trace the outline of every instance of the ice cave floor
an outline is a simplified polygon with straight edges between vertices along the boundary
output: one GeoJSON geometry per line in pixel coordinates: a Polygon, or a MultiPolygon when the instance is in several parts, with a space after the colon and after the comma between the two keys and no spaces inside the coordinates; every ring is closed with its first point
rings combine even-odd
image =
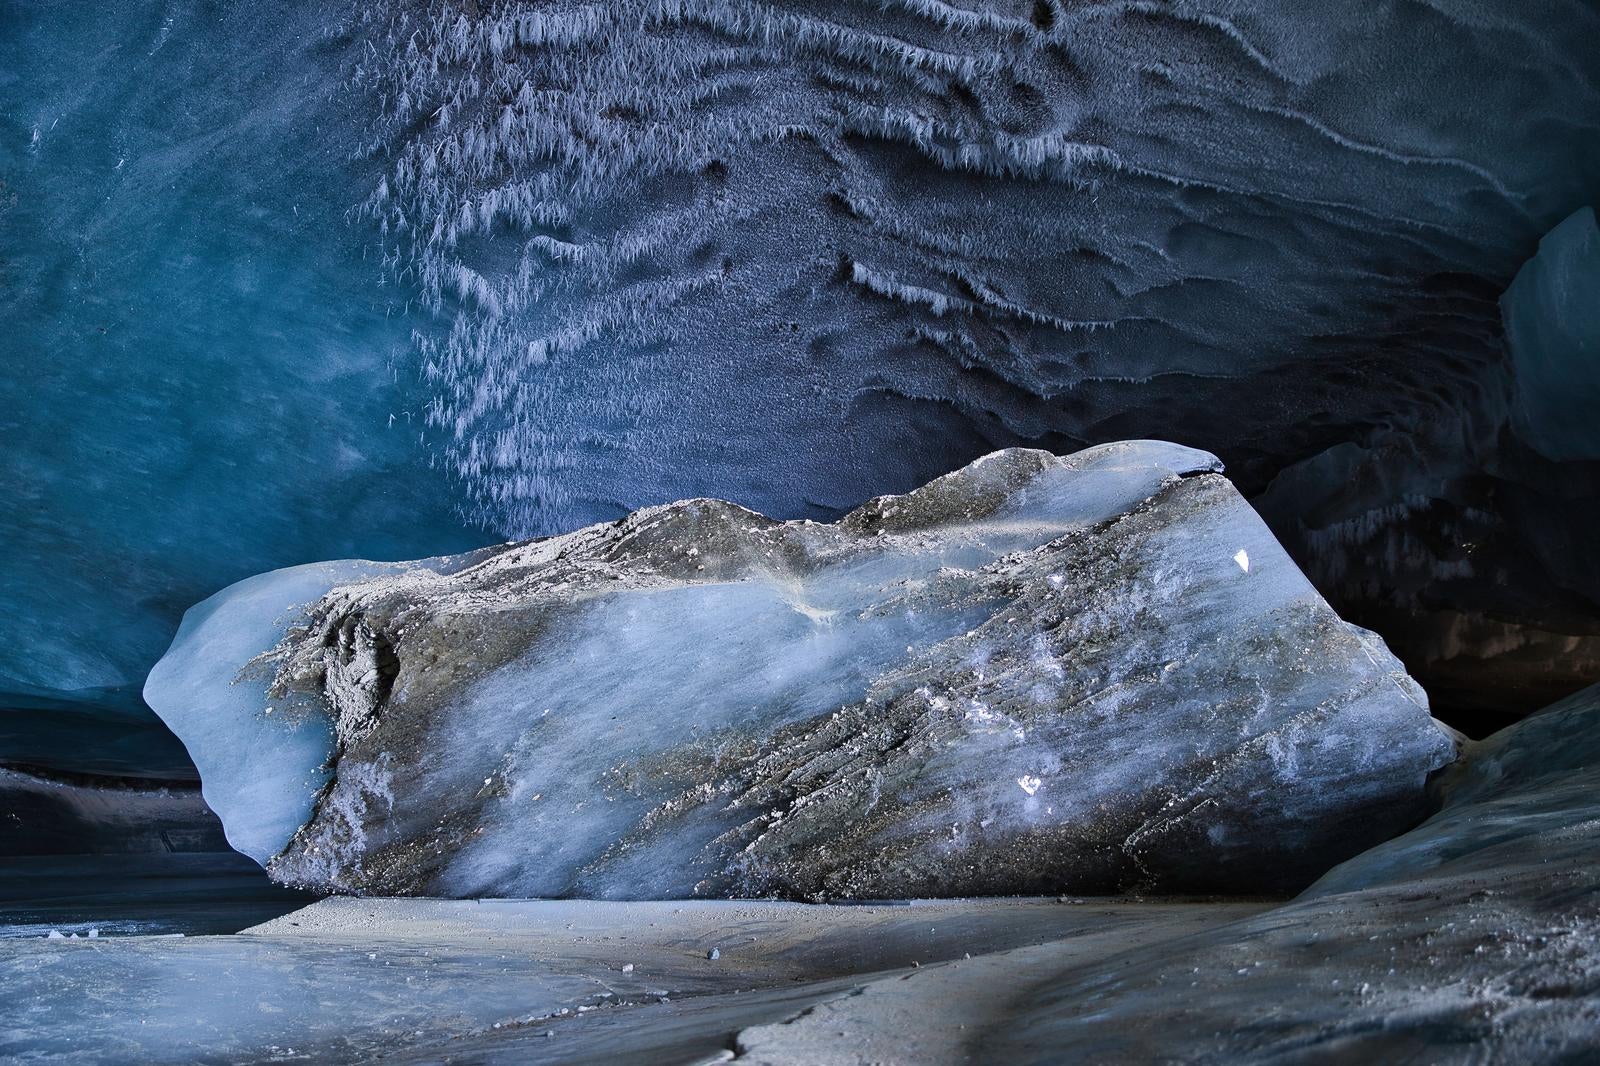
{"type": "Polygon", "coordinates": [[[998,1061],[1305,1061],[1371,1051],[1382,1061],[1469,1061],[1476,1055],[1472,1027],[1496,1027],[1503,1013],[1594,1012],[1578,992],[1547,989],[1513,1003],[1489,987],[1509,945],[1533,952],[1561,935],[1548,927],[1519,940],[1517,923],[1490,937],[1502,911],[1483,887],[1452,883],[1399,892],[1363,892],[1279,908],[1265,902],[1006,899],[841,905],[730,901],[616,902],[330,898],[235,935],[9,940],[0,954],[0,983],[6,989],[0,1060],[20,1062],[282,1062],[511,1063],[556,1062],[948,1063],[998,1061]],[[1471,955],[1459,932],[1481,932],[1495,953],[1471,955]],[[1475,963],[1478,989],[1456,967],[1475,963]],[[1447,987],[1426,989],[1442,973],[1447,987]]]}
{"type": "Polygon", "coordinates": [[[8,941],[1,969],[10,1018],[0,1035],[0,1059],[28,1061],[401,1061],[718,1061],[748,1047],[759,1061],[960,1061],[966,1041],[1029,998],[1033,987],[1066,969],[1094,965],[1121,952],[1166,943],[1258,913],[1265,904],[1008,899],[849,906],[726,901],[617,902],[331,898],[232,936],[8,941]],[[798,1018],[794,1037],[782,1031],[798,1018]]]}
{"type": "Polygon", "coordinates": [[[1442,809],[1410,832],[1341,864],[1291,902],[1049,898],[817,905],[755,901],[616,902],[328,898],[232,935],[35,936],[0,941],[0,1062],[302,1062],[915,1063],[996,1062],[1594,1062],[1600,1049],[1600,810],[1600,685],[1477,744],[1432,783],[1442,809]]]}

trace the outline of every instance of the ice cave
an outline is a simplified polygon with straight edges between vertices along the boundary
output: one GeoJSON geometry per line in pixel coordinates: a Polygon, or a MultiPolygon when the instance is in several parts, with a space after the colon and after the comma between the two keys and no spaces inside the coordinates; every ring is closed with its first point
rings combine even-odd
{"type": "Polygon", "coordinates": [[[1600,1062],[1600,352],[1600,0],[606,0],[0,0],[0,1062],[31,1063],[1452,1063],[1600,1062]]]}

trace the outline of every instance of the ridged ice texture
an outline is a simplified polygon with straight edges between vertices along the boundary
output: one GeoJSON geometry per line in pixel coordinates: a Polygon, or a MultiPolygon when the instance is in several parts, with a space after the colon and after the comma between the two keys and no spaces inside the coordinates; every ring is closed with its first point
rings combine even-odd
{"type": "Polygon", "coordinates": [[[1499,338],[1498,296],[1546,229],[1600,192],[1600,13],[1565,0],[1374,5],[1360,0],[872,3],[628,0],[618,3],[375,4],[363,11],[357,81],[384,115],[371,144],[386,170],[364,208],[384,234],[392,273],[446,318],[418,336],[432,424],[480,519],[512,536],[549,532],[652,501],[694,494],[726,495],[780,516],[842,509],[876,492],[904,489],[993,447],[1031,440],[1059,450],[1118,437],[1163,436],[1219,453],[1248,494],[1302,461],[1309,487],[1275,491],[1264,513],[1325,592],[1406,638],[1408,656],[1436,670],[1457,703],[1482,690],[1559,688],[1584,672],[1559,666],[1563,635],[1592,630],[1600,586],[1537,542],[1551,475],[1501,455],[1512,383],[1499,338]],[[1495,492],[1531,496],[1529,530],[1495,517],[1495,492]],[[1512,663],[1498,676],[1473,664],[1498,657],[1512,663]],[[1547,606],[1581,587],[1581,604],[1547,606]]]}
{"type": "MultiPolygon", "coordinates": [[[[317,889],[392,894],[641,898],[743,895],[884,897],[1106,890],[1271,891],[1303,884],[1330,863],[1403,828],[1422,813],[1424,777],[1455,754],[1418,689],[1374,635],[1340,622],[1205,453],[1157,442],[1126,442],[1059,458],[1028,449],[996,453],[905,496],[878,498],[834,524],[780,523],[727,503],[697,499],[640,511],[620,522],[497,550],[449,575],[422,567],[339,586],[301,611],[281,642],[223,651],[181,634],[146,694],[207,769],[209,750],[228,753],[206,780],[207,796],[256,791],[242,812],[217,807],[235,840],[234,817],[259,830],[248,849],[280,880],[317,889]],[[293,731],[318,718],[332,740],[331,779],[301,829],[275,813],[269,840],[261,811],[304,810],[303,776],[324,771],[293,731]],[[273,677],[268,690],[230,680],[249,661],[246,678],[273,677]]],[[[260,636],[273,600],[301,598],[299,571],[257,577],[248,597],[225,591],[193,620],[260,636]]]]}
{"type": "Polygon", "coordinates": [[[392,239],[394,269],[432,305],[456,310],[449,336],[421,338],[451,456],[490,520],[515,533],[544,531],[611,502],[712,487],[758,505],[839,504],[931,471],[976,440],[1047,435],[1077,441],[1135,427],[1218,447],[1247,479],[1350,436],[1375,419],[1415,426],[1436,415],[1481,412],[1484,364],[1497,360],[1495,298],[1541,233],[1600,180],[1595,143],[1598,15],[1582,3],[1235,3],[744,3],[736,0],[633,0],[621,3],[487,4],[477,16],[453,4],[368,9],[374,43],[358,74],[386,110],[374,146],[393,160],[367,207],[392,239]],[[742,450],[755,441],[805,442],[763,463],[742,450]],[[907,420],[942,424],[937,444],[904,430],[907,420]]]}

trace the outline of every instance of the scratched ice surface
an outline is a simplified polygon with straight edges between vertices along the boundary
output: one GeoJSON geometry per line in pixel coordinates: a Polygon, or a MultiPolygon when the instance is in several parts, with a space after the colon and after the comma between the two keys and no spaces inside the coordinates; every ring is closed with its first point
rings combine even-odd
{"type": "Polygon", "coordinates": [[[743,894],[882,897],[1154,886],[1177,890],[1294,885],[1417,817],[1424,775],[1454,753],[1415,685],[1374,636],[1338,620],[1205,453],[1157,442],[1126,442],[1059,458],[1031,451],[1000,452],[905,496],[879,498],[835,524],[780,523],[720,501],[684,501],[549,540],[509,545],[449,574],[403,568],[341,586],[299,612],[296,630],[263,625],[279,600],[304,598],[301,570],[260,576],[200,607],[153,676],[145,695],[213,773],[206,794],[249,800],[214,803],[236,842],[290,883],[365,892],[635,898],[743,894]],[[223,651],[195,638],[212,625],[255,636],[223,651]],[[251,685],[233,685],[232,674],[259,655],[251,685]],[[313,726],[332,750],[300,739],[313,726]]]}

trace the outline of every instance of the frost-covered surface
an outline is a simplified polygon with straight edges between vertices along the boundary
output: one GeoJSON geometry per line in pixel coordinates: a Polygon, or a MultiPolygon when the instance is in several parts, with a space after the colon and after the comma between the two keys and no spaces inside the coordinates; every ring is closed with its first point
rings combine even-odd
{"type": "Polygon", "coordinates": [[[1029,440],[1060,451],[1121,437],[1163,436],[1219,453],[1250,496],[1288,469],[1262,512],[1335,606],[1392,638],[1454,706],[1530,710],[1600,675],[1600,574],[1549,545],[1600,492],[1592,471],[1531,464],[1507,430],[1515,381],[1500,341],[1498,297],[1546,229],[1600,194],[1600,18],[1591,5],[1554,0],[1376,5],[1359,0],[857,2],[706,0],[454,4],[368,4],[352,31],[369,43],[354,80],[383,115],[371,142],[385,169],[365,204],[393,274],[445,317],[416,342],[433,426],[481,519],[514,536],[549,533],[656,499],[715,494],[787,518],[906,488],[993,447],[1029,440]]]}
{"type": "Polygon", "coordinates": [[[1137,425],[1213,445],[1251,477],[1332,444],[1379,411],[1406,426],[1478,406],[1500,291],[1540,234],[1595,190],[1600,164],[1592,148],[1600,59],[1578,42],[1600,22],[1585,6],[1543,1],[1509,8],[1462,0],[1391,10],[1358,3],[873,3],[629,0],[619,3],[368,4],[352,31],[371,40],[355,78],[384,112],[372,144],[388,161],[366,208],[387,235],[393,269],[451,317],[448,336],[421,338],[436,424],[450,432],[449,454],[489,518],[527,533],[588,517],[583,505],[671,489],[732,491],[723,442],[750,437],[749,404],[760,403],[765,439],[807,442],[756,477],[796,499],[843,505],[914,473],[998,433],[1085,440],[1137,425]],[[947,442],[935,455],[899,427],[906,416],[938,419],[947,442]],[[1364,372],[1334,380],[1304,367],[1358,360],[1364,372]],[[1244,403],[1270,384],[1273,403],[1244,403]]]}
{"type": "Polygon", "coordinates": [[[192,748],[232,840],[291,884],[376,893],[652,898],[736,894],[873,897],[1153,887],[1262,892],[1292,887],[1421,816],[1425,775],[1453,758],[1454,744],[1428,716],[1425,698],[1374,636],[1339,621],[1205,454],[1159,442],[1124,442],[1061,458],[1025,449],[994,454],[905,496],[878,498],[835,524],[779,523],[730,504],[700,499],[644,510],[618,523],[496,550],[449,575],[416,568],[333,588],[281,641],[283,604],[305,599],[304,570],[261,576],[199,608],[153,677],[148,698],[192,748]],[[236,642],[226,649],[196,638],[214,629],[236,642]]]}
{"type": "Polygon", "coordinates": [[[0,14],[0,408],[0,542],[0,757],[103,772],[189,773],[136,697],[186,605],[247,574],[324,557],[406,558],[473,547],[458,505],[509,537],[551,533],[694,494],[738,499],[773,515],[825,517],[1022,439],[1059,450],[1126,436],[1169,436],[1222,454],[1250,495],[1286,466],[1304,473],[1266,515],[1321,588],[1408,641],[1407,660],[1458,679],[1451,700],[1585,677],[1564,638],[1592,632],[1599,579],[1556,547],[1593,475],[1492,462],[1510,401],[1494,302],[1544,231],[1596,196],[1597,21],[1592,5],[1554,0],[1376,5],[1360,0],[845,2],[346,2],[173,6],[14,0],[0,14]],[[1509,668],[1468,676],[1485,655],[1509,668]]]}

